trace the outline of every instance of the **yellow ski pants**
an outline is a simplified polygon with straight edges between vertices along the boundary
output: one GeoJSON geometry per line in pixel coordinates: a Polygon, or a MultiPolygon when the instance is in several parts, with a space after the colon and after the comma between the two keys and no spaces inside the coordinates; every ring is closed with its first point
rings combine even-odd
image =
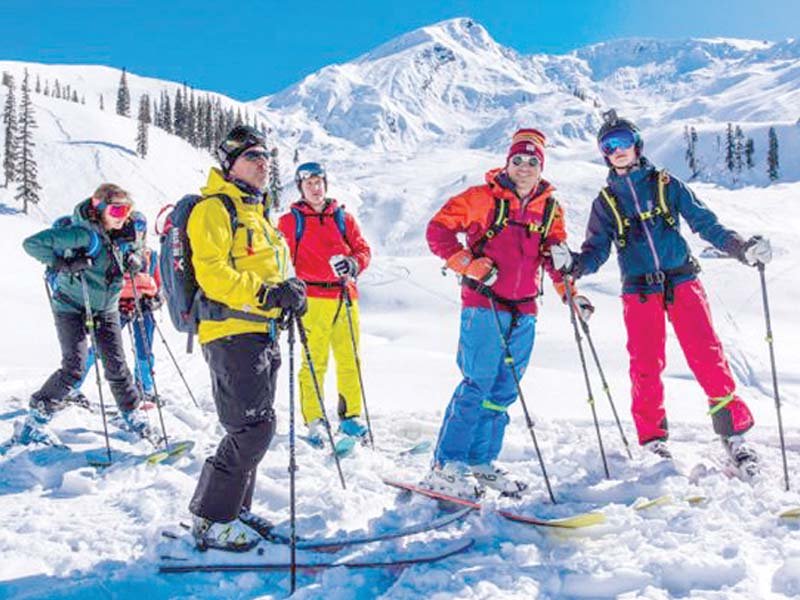
{"type": "MultiPolygon", "coordinates": [[[[324,381],[330,354],[332,350],[336,365],[337,388],[339,397],[338,414],[340,419],[361,415],[361,393],[345,302],[335,298],[322,298],[308,297],[308,311],[303,318],[303,323],[306,329],[309,349],[318,383],[324,400],[324,381]]],[[[302,364],[299,373],[300,398],[302,415],[306,424],[322,417],[322,411],[316,393],[307,359],[303,351],[302,364]]],[[[358,303],[354,300],[350,309],[352,318],[356,347],[359,343],[359,316],[358,303]]]]}

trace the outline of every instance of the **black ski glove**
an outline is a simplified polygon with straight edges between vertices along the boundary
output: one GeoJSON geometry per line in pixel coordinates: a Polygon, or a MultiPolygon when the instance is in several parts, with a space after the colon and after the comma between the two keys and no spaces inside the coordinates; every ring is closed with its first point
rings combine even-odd
{"type": "Polygon", "coordinates": [[[306,285],[302,280],[295,278],[291,278],[273,286],[269,286],[262,284],[257,296],[263,310],[269,310],[277,308],[291,312],[298,316],[302,316],[307,312],[306,285]]]}
{"type": "Polygon", "coordinates": [[[79,256],[71,258],[57,257],[52,268],[58,271],[74,274],[78,274],[91,267],[93,264],[92,258],[88,256],[79,256]]]}
{"type": "Polygon", "coordinates": [[[140,307],[143,312],[153,312],[159,309],[163,304],[163,298],[159,295],[154,296],[145,296],[141,298],[140,303],[140,307]]]}

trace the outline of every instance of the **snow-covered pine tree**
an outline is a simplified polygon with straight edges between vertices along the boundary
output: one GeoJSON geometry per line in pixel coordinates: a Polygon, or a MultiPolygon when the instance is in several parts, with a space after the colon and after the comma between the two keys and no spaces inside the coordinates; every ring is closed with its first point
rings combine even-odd
{"type": "Polygon", "coordinates": [[[140,98],[139,107],[137,118],[137,133],[136,140],[137,152],[142,158],[146,157],[148,150],[148,126],[151,121],[149,96],[143,93],[140,98]]]}
{"type": "Polygon", "coordinates": [[[776,181],[779,177],[779,147],[777,134],[774,127],[770,127],[768,134],[768,144],[767,165],[768,175],[771,181],[776,181]]]}
{"type": "Polygon", "coordinates": [[[297,147],[294,152],[293,159],[293,163],[296,164],[299,162],[299,150],[297,147]]]}
{"type": "Polygon", "coordinates": [[[41,188],[38,182],[38,169],[33,154],[34,143],[33,138],[33,130],[36,126],[32,104],[30,96],[29,77],[26,68],[23,80],[21,102],[19,112],[17,177],[18,185],[15,199],[23,201],[23,212],[28,213],[29,204],[36,204],[40,201],[39,192],[41,188]]]}
{"type": "Polygon", "coordinates": [[[130,93],[128,87],[125,67],[122,71],[117,93],[116,112],[119,115],[126,116],[130,116],[130,93]]]}
{"type": "Polygon", "coordinates": [[[5,77],[4,73],[3,82],[8,88],[3,114],[3,121],[5,137],[4,148],[3,168],[4,172],[4,187],[8,187],[9,183],[15,181],[16,177],[17,143],[17,123],[14,88],[15,89],[14,81],[12,76],[5,77]]]}
{"type": "Polygon", "coordinates": [[[186,132],[186,139],[192,146],[197,147],[197,108],[195,98],[194,89],[191,89],[187,105],[186,132]]]}
{"type": "Polygon", "coordinates": [[[41,83],[39,75],[37,73],[35,88],[35,92],[37,93],[41,93],[41,83]]]}
{"type": "Polygon", "coordinates": [[[268,189],[271,200],[271,205],[273,209],[278,210],[281,205],[281,195],[283,187],[280,178],[280,172],[277,147],[273,147],[270,152],[271,158],[269,168],[269,176],[268,189]]]}
{"type": "Polygon", "coordinates": [[[79,103],[79,100],[76,89],[72,91],[71,101],[75,103],[79,103]]]}
{"type": "Polygon", "coordinates": [[[99,107],[101,111],[104,111],[104,99],[102,94],[100,94],[99,97],[99,107]]]}

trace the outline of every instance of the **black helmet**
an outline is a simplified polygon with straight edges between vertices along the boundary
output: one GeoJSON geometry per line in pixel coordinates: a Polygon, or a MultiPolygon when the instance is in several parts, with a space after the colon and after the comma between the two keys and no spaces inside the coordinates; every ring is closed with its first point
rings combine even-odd
{"type": "Polygon", "coordinates": [[[253,127],[245,125],[237,125],[228,133],[217,148],[216,155],[220,163],[224,173],[227,175],[239,155],[248,149],[255,146],[263,146],[266,150],[266,139],[264,135],[253,127]]]}
{"type": "Polygon", "coordinates": [[[307,162],[298,166],[295,173],[295,182],[298,189],[302,195],[302,190],[301,185],[302,181],[311,177],[316,176],[321,177],[325,183],[326,191],[327,189],[327,177],[325,168],[321,163],[315,162],[307,162]]]}
{"type": "Polygon", "coordinates": [[[615,109],[610,109],[602,114],[604,121],[597,133],[597,142],[600,143],[604,136],[613,131],[620,130],[627,130],[634,134],[636,138],[635,148],[638,155],[640,155],[643,147],[643,142],[639,128],[630,120],[618,117],[615,109]]]}

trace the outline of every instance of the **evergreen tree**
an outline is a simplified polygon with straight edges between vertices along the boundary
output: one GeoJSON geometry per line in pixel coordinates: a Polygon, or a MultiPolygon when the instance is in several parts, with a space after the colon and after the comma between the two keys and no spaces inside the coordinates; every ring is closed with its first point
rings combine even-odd
{"type": "Polygon", "coordinates": [[[186,139],[192,146],[197,147],[197,108],[195,100],[194,90],[192,89],[190,93],[186,114],[186,139]]]}
{"type": "Polygon", "coordinates": [[[3,167],[5,180],[4,187],[8,187],[9,183],[15,181],[16,177],[17,143],[17,124],[13,77],[9,76],[8,78],[4,77],[4,83],[8,88],[3,114],[3,122],[5,134],[3,167]]]}
{"type": "Polygon", "coordinates": [[[745,141],[743,132],[740,126],[737,125],[735,129],[734,140],[734,159],[735,169],[737,173],[741,173],[743,166],[743,156],[745,148],[744,147],[745,141]]]}
{"type": "Polygon", "coordinates": [[[72,94],[71,101],[75,103],[79,103],[79,99],[76,91],[74,90],[73,89],[72,94]]]}
{"type": "Polygon", "coordinates": [[[168,133],[173,133],[173,116],[170,103],[170,99],[168,94],[165,90],[164,94],[162,106],[162,119],[163,127],[168,133]]]}
{"type": "Polygon", "coordinates": [[[118,115],[125,116],[130,116],[130,93],[128,87],[125,68],[123,68],[117,93],[116,112],[118,115]]]}
{"type": "Polygon", "coordinates": [[[58,98],[62,97],[61,96],[61,88],[58,80],[56,78],[53,90],[53,97],[58,98]]]}
{"type": "Polygon", "coordinates": [[[45,86],[43,94],[46,96],[50,96],[50,92],[49,83],[47,80],[45,83],[45,86]]]}
{"type": "Polygon", "coordinates": [[[280,171],[278,157],[278,147],[273,147],[270,153],[272,158],[271,159],[269,167],[269,175],[268,190],[271,201],[272,208],[276,210],[280,208],[280,198],[283,187],[280,178],[280,171]]]}
{"type": "Polygon", "coordinates": [[[745,153],[746,165],[748,169],[752,169],[754,166],[754,142],[752,138],[748,137],[745,144],[745,153]]]}
{"type": "Polygon", "coordinates": [[[296,165],[299,161],[299,150],[297,147],[294,152],[293,161],[294,164],[296,165]]]}
{"type": "Polygon", "coordinates": [[[148,149],[148,126],[151,121],[150,106],[149,96],[145,93],[140,97],[139,108],[137,118],[137,134],[136,139],[137,153],[143,158],[147,155],[148,149]]]}
{"type": "Polygon", "coordinates": [[[177,88],[174,105],[174,134],[182,138],[185,138],[185,114],[183,98],[181,94],[181,90],[177,88]]]}
{"type": "Polygon", "coordinates": [[[5,86],[9,86],[9,82],[13,80],[13,76],[8,72],[3,70],[2,75],[2,81],[0,84],[1,85],[5,86]]]}
{"type": "Polygon", "coordinates": [[[33,141],[33,131],[37,126],[35,122],[28,81],[29,77],[26,68],[21,90],[22,94],[19,116],[19,134],[18,138],[19,158],[17,173],[18,188],[15,198],[22,201],[24,211],[27,215],[29,204],[36,204],[40,201],[39,194],[41,187],[38,182],[38,169],[33,154],[33,149],[35,145],[33,141]]]}
{"type": "Polygon", "coordinates": [[[779,177],[779,150],[777,134],[774,127],[770,127],[768,134],[768,145],[767,164],[768,174],[771,181],[776,181],[779,177]]]}
{"type": "Polygon", "coordinates": [[[100,94],[99,97],[99,107],[101,111],[104,111],[104,98],[102,94],[100,94]]]}
{"type": "Polygon", "coordinates": [[[35,92],[37,93],[41,93],[41,84],[39,75],[37,73],[35,88],[35,92]]]}
{"type": "Polygon", "coordinates": [[[733,127],[731,123],[727,123],[727,127],[725,147],[725,167],[731,172],[733,172],[735,167],[735,144],[734,140],[733,127]]]}

